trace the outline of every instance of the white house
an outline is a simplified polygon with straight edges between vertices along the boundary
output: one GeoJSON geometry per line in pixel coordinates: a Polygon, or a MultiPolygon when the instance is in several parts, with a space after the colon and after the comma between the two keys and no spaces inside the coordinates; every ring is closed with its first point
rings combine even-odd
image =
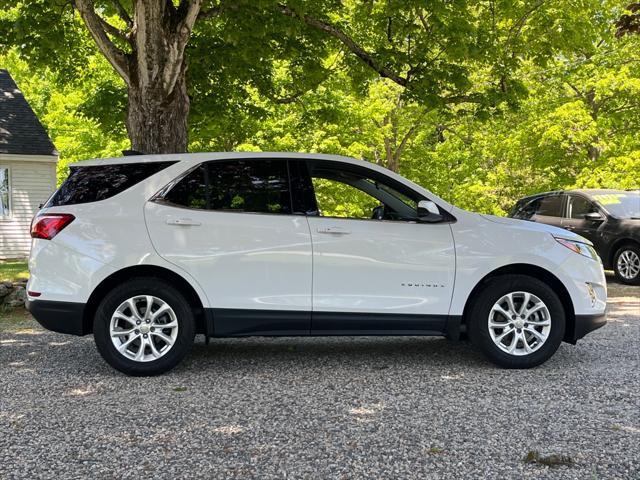
{"type": "Polygon", "coordinates": [[[0,69],[0,259],[28,257],[30,245],[30,223],[40,204],[47,200],[56,187],[56,166],[58,159],[58,153],[44,128],[11,77],[8,71],[0,69]]]}

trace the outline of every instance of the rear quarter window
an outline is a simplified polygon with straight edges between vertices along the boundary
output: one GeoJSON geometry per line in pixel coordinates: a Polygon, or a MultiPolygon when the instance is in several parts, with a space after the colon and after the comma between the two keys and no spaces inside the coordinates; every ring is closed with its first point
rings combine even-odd
{"type": "Polygon", "coordinates": [[[81,167],[83,166],[72,167],[70,174],[46,205],[46,207],[62,206],[94,202],[104,200],[114,196],[173,164],[177,162],[159,162],[137,163],[91,166],[81,167]]]}

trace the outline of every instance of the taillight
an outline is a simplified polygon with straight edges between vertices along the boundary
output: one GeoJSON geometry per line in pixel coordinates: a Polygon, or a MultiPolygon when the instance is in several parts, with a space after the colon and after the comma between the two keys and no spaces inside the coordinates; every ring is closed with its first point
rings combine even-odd
{"type": "Polygon", "coordinates": [[[31,227],[31,237],[35,238],[51,240],[76,218],[70,214],[44,214],[34,218],[31,227]]]}

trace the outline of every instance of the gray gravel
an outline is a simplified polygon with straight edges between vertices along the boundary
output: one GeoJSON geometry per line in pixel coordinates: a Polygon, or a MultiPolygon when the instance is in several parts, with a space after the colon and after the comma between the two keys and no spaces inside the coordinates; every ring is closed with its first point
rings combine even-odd
{"type": "Polygon", "coordinates": [[[172,373],[152,379],[130,379],[110,369],[98,355],[91,337],[77,338],[46,332],[27,316],[0,312],[0,478],[266,478],[630,478],[640,479],[640,288],[612,286],[609,324],[574,346],[563,344],[549,363],[530,371],[503,371],[490,365],[466,343],[454,344],[438,338],[312,338],[217,340],[207,347],[200,337],[190,357],[172,373]],[[552,467],[523,461],[530,452],[570,456],[573,465],[552,467]]]}

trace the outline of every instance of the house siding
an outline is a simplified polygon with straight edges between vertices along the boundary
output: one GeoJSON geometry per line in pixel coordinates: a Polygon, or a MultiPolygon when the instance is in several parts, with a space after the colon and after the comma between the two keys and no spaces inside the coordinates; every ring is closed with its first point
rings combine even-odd
{"type": "Polygon", "coordinates": [[[33,217],[38,210],[38,206],[46,200],[56,188],[56,162],[46,161],[41,162],[32,160],[26,161],[7,161],[0,156],[0,166],[10,168],[11,215],[6,218],[0,217],[0,259],[28,257],[31,243],[30,232],[30,224],[33,217]]]}

